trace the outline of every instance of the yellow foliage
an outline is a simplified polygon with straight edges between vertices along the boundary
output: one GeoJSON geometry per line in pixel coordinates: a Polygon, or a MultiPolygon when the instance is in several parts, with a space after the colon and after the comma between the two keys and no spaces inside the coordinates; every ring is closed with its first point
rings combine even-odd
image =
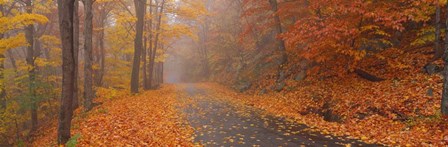
{"type": "Polygon", "coordinates": [[[18,29],[22,28],[28,25],[31,25],[37,23],[44,23],[48,22],[48,18],[42,15],[36,14],[19,14],[13,17],[3,17],[5,16],[0,17],[0,33],[4,33],[11,30],[18,29]]]}
{"type": "Polygon", "coordinates": [[[15,48],[27,45],[26,38],[25,40],[25,35],[23,33],[19,33],[21,34],[15,35],[15,36],[3,39],[0,39],[0,54],[2,54],[7,50],[14,48],[15,48]]]}

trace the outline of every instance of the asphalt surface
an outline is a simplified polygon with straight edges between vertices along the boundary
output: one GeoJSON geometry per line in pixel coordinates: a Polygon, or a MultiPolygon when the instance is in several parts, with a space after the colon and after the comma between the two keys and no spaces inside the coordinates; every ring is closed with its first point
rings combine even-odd
{"type": "Polygon", "coordinates": [[[274,146],[294,147],[307,146],[378,146],[363,143],[359,141],[342,137],[336,137],[329,135],[324,135],[318,132],[313,131],[308,126],[290,121],[280,117],[271,116],[264,114],[259,110],[246,106],[236,106],[217,98],[219,96],[211,94],[205,89],[197,88],[193,83],[184,89],[188,98],[192,100],[191,104],[183,110],[187,117],[189,123],[195,130],[195,143],[207,146],[265,146],[269,147],[274,146]]]}

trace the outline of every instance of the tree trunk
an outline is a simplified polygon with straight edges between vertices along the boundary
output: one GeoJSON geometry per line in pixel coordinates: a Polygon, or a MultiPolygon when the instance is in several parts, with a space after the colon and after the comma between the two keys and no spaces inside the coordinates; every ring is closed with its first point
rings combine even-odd
{"type": "Polygon", "coordinates": [[[137,17],[136,32],[136,36],[134,42],[134,49],[135,47],[134,54],[133,65],[132,69],[131,82],[131,93],[138,93],[139,91],[139,77],[140,59],[143,45],[142,40],[143,42],[143,37],[144,19],[146,4],[146,0],[134,0],[134,2],[136,10],[137,17]]]}
{"type": "Polygon", "coordinates": [[[200,53],[199,53],[201,58],[202,66],[202,76],[204,76],[204,78],[208,78],[209,72],[208,61],[207,48],[206,43],[208,27],[207,20],[205,20],[205,24],[202,27],[202,32],[200,36],[201,36],[201,40],[200,47],[199,46],[200,53]]]}
{"type": "Polygon", "coordinates": [[[163,73],[164,75],[164,62],[161,62],[160,65],[160,83],[163,84],[164,82],[163,77],[164,77],[163,73]]]}
{"type": "MultiPolygon", "coordinates": [[[[280,18],[278,14],[277,15],[278,11],[278,4],[277,0],[269,0],[271,7],[271,8],[274,13],[275,28],[277,35],[283,33],[280,18]]],[[[285,44],[283,40],[279,40],[277,39],[276,43],[278,47],[278,49],[281,55],[280,64],[285,64],[287,61],[286,49],[285,44]]]]}
{"type": "Polygon", "coordinates": [[[93,72],[92,68],[93,56],[93,43],[92,39],[93,27],[93,15],[92,11],[93,1],[91,0],[84,0],[85,21],[84,22],[85,26],[84,27],[84,39],[85,37],[84,46],[84,51],[85,49],[84,56],[84,64],[85,62],[84,70],[85,74],[84,79],[85,77],[84,84],[84,107],[86,111],[88,111],[92,109],[92,103],[94,95],[93,92],[93,72]]]}
{"type": "Polygon", "coordinates": [[[440,43],[441,37],[441,27],[440,23],[441,19],[441,11],[440,2],[437,0],[435,6],[436,4],[436,12],[434,25],[435,29],[434,49],[434,55],[432,59],[424,66],[425,69],[428,74],[432,74],[434,73],[434,69],[431,69],[436,66],[432,63],[435,61],[441,58],[442,58],[444,52],[441,46],[441,41],[440,43]]]}
{"type": "MultiPolygon", "coordinates": [[[[5,83],[6,81],[4,75],[5,68],[4,65],[5,58],[4,54],[0,54],[0,110],[2,110],[6,108],[6,96],[7,96],[6,92],[5,83]]],[[[4,35],[0,35],[0,39],[4,38],[2,36],[4,35]]]]}
{"type": "MultiPolygon", "coordinates": [[[[36,77],[35,70],[35,65],[34,60],[35,62],[34,43],[34,25],[28,25],[25,29],[26,38],[28,45],[27,47],[26,62],[29,67],[28,71],[29,87],[30,104],[31,110],[31,131],[35,131],[37,128],[38,121],[37,110],[37,101],[35,93],[35,86],[36,88],[35,81],[36,77]]],[[[25,2],[28,9],[26,10],[28,14],[32,14],[32,0],[28,0],[25,2]]]]}
{"type": "Polygon", "coordinates": [[[158,46],[159,37],[161,28],[161,22],[164,9],[165,0],[162,0],[160,10],[159,12],[155,11],[157,12],[156,15],[159,15],[157,22],[156,34],[154,42],[154,47],[151,52],[152,54],[150,60],[150,67],[149,72],[150,70],[149,77],[150,77],[149,82],[152,87],[153,83],[154,73],[154,69],[156,53],[158,46]]]}
{"type": "Polygon", "coordinates": [[[149,40],[148,41],[149,46],[147,54],[149,62],[148,64],[147,62],[147,69],[146,67],[147,72],[146,83],[145,85],[149,86],[144,88],[147,89],[145,90],[151,89],[151,82],[152,76],[151,78],[152,73],[151,69],[151,63],[153,62],[152,57],[153,51],[152,53],[153,47],[153,33],[152,31],[153,27],[153,23],[152,19],[153,13],[152,5],[153,0],[149,0],[149,13],[151,17],[151,18],[148,23],[148,29],[147,27],[148,36],[149,40]]]}
{"type": "MultiPolygon", "coordinates": [[[[443,85],[443,89],[441,103],[441,111],[442,115],[447,116],[448,116],[448,57],[446,56],[445,55],[444,60],[445,62],[443,74],[444,80],[443,85]]],[[[448,38],[445,38],[445,54],[448,54],[448,38]]],[[[448,30],[448,14],[447,12],[446,15],[446,27],[445,25],[446,30],[448,30]]],[[[445,32],[446,36],[448,36],[448,31],[446,31],[445,32]]],[[[448,5],[445,6],[447,11],[448,12],[448,5]]]]}
{"type": "Polygon", "coordinates": [[[143,64],[142,68],[143,86],[145,90],[148,90],[149,88],[150,87],[146,84],[148,84],[147,79],[147,60],[146,56],[147,52],[147,40],[145,36],[144,39],[145,37],[144,42],[144,46],[142,52],[142,60],[143,64]]]}
{"type": "Polygon", "coordinates": [[[435,53],[433,58],[431,62],[432,62],[442,57],[444,52],[442,48],[441,47],[440,41],[441,35],[441,27],[440,23],[441,19],[441,13],[440,2],[437,0],[436,9],[435,29],[435,38],[434,45],[435,43],[434,53],[435,53]]]}
{"type": "MultiPolygon", "coordinates": [[[[5,60],[5,56],[4,54],[0,54],[0,110],[5,109],[7,104],[6,99],[7,94],[6,92],[5,83],[6,81],[4,75],[5,68],[4,66],[5,60]]],[[[0,13],[4,14],[3,9],[3,5],[0,5],[0,13]]],[[[0,40],[3,39],[4,36],[1,32],[0,35],[0,40]]]]}
{"type": "Polygon", "coordinates": [[[95,79],[96,86],[102,86],[102,83],[105,71],[105,56],[104,39],[104,22],[106,18],[106,14],[102,14],[99,26],[101,27],[101,29],[98,36],[99,48],[100,49],[99,58],[100,58],[99,61],[100,68],[96,76],[96,81],[95,79]]]}
{"type": "Polygon", "coordinates": [[[62,85],[61,100],[59,117],[58,134],[58,144],[61,145],[65,144],[70,138],[70,130],[73,111],[72,107],[74,90],[75,66],[74,43],[74,30],[73,26],[74,20],[74,4],[75,0],[58,0],[58,7],[59,21],[60,33],[62,48],[62,85]]]}
{"type": "Polygon", "coordinates": [[[78,90],[78,80],[79,70],[78,66],[79,62],[78,56],[79,50],[79,18],[78,11],[79,5],[78,0],[75,0],[74,9],[74,39],[73,44],[74,42],[74,46],[75,70],[74,86],[73,103],[73,110],[77,109],[79,107],[78,90]]]}
{"type": "Polygon", "coordinates": [[[14,56],[14,52],[13,54],[12,50],[7,50],[8,56],[9,54],[10,61],[15,71],[16,69],[17,71],[17,66],[16,61],[14,56]]]}

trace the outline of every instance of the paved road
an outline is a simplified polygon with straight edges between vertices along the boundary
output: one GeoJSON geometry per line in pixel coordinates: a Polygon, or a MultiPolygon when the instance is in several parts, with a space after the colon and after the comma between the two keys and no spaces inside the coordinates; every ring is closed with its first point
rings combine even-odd
{"type": "Polygon", "coordinates": [[[191,104],[183,110],[190,124],[195,130],[195,142],[199,143],[206,146],[287,146],[295,147],[304,146],[344,146],[349,144],[351,146],[376,146],[366,144],[353,140],[327,135],[323,135],[319,133],[310,131],[309,127],[286,120],[282,118],[272,116],[268,116],[253,108],[245,106],[235,106],[209,93],[204,89],[197,88],[192,84],[185,87],[186,95],[182,99],[191,99],[191,104]]]}

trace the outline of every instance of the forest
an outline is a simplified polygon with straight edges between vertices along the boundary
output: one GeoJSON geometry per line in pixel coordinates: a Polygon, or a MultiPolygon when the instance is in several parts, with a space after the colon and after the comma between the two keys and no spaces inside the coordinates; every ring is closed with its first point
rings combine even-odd
{"type": "Polygon", "coordinates": [[[448,146],[448,1],[444,0],[0,0],[0,146],[68,146],[319,146],[448,146]]]}

